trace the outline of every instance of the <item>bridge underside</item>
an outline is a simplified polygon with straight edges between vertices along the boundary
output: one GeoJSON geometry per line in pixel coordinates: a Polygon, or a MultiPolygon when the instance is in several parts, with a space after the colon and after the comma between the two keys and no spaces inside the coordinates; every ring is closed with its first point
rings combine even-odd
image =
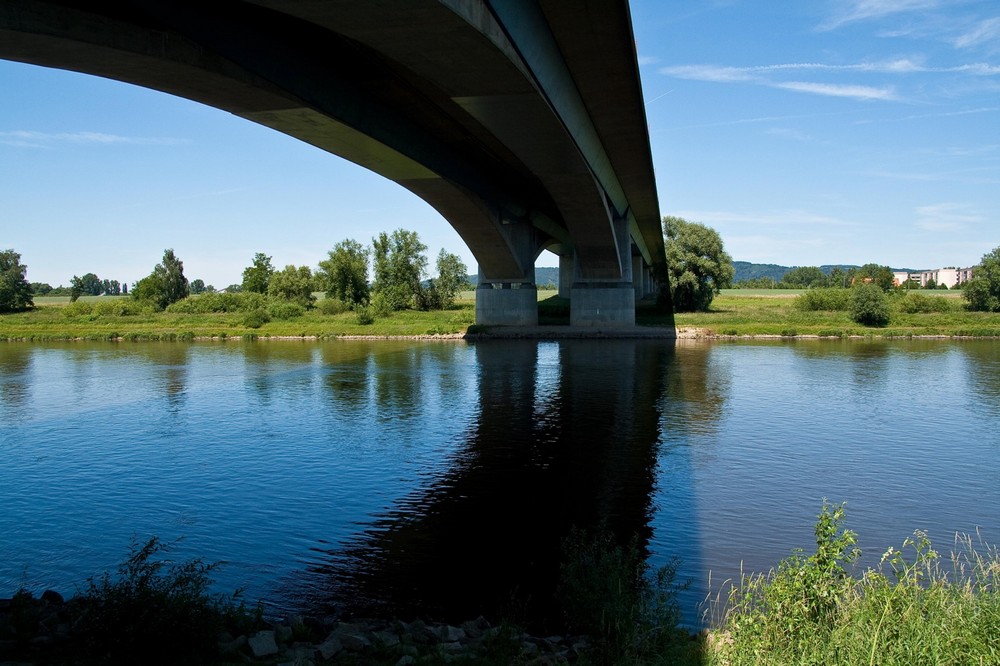
{"type": "Polygon", "coordinates": [[[556,248],[570,282],[571,318],[575,325],[632,325],[635,300],[656,289],[651,272],[666,261],[627,3],[613,0],[538,1],[492,0],[227,0],[215,2],[132,0],[110,3],[28,0],[0,1],[0,58],[72,70],[132,83],[205,103],[303,140],[390,178],[428,202],[456,229],[480,264],[476,321],[485,324],[537,324],[533,261],[544,248],[556,248]]]}

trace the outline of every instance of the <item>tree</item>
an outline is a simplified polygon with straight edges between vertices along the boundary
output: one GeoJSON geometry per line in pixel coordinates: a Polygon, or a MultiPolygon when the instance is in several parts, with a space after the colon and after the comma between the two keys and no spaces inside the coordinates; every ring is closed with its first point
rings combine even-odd
{"type": "Polygon", "coordinates": [[[132,297],[138,300],[146,300],[154,303],[161,309],[188,296],[190,292],[188,281],[183,274],[183,263],[177,258],[172,249],[166,249],[164,253],[162,262],[155,266],[152,273],[135,284],[132,291],[132,297]]]}
{"type": "Polygon", "coordinates": [[[441,249],[437,257],[436,266],[438,273],[438,278],[430,281],[427,288],[423,290],[418,299],[422,309],[443,309],[451,306],[460,290],[467,286],[468,282],[467,277],[468,269],[459,256],[441,249]]]}
{"type": "Polygon", "coordinates": [[[103,279],[102,282],[102,292],[107,295],[117,295],[121,294],[121,284],[116,280],[103,279]]]}
{"type": "Polygon", "coordinates": [[[291,301],[310,308],[314,299],[312,293],[313,282],[311,270],[306,266],[297,267],[288,264],[282,271],[275,272],[270,276],[267,295],[272,298],[291,301]]]}
{"type": "Polygon", "coordinates": [[[71,302],[74,302],[82,295],[98,296],[104,293],[104,287],[102,282],[96,274],[92,273],[87,273],[81,277],[74,275],[71,279],[71,295],[70,293],[71,302]]]}
{"type": "Polygon", "coordinates": [[[53,290],[53,287],[47,283],[31,282],[30,285],[31,290],[34,295],[44,296],[53,290]]]}
{"type": "Polygon", "coordinates": [[[258,252],[253,256],[252,265],[244,269],[242,277],[242,291],[259,293],[268,294],[269,281],[274,272],[270,257],[262,253],[258,252]]]}
{"type": "Polygon", "coordinates": [[[983,256],[979,265],[974,268],[972,278],[964,285],[963,296],[968,302],[969,309],[977,311],[1000,312],[1000,246],[983,256]]]}
{"type": "Polygon", "coordinates": [[[798,288],[823,287],[827,285],[828,278],[819,267],[811,266],[793,268],[783,276],[781,282],[785,285],[798,288]]]}
{"type": "Polygon", "coordinates": [[[695,311],[708,309],[714,297],[722,289],[730,286],[735,272],[731,257],[725,252],[722,240],[718,233],[705,225],[688,221],[678,217],[668,216],[663,219],[671,295],[675,311],[695,311]]]}
{"type": "Polygon", "coordinates": [[[27,270],[26,265],[20,263],[20,254],[11,249],[0,251],[0,313],[23,311],[33,307],[32,292],[31,286],[25,278],[27,270]]]}
{"type": "Polygon", "coordinates": [[[389,309],[398,310],[413,306],[421,289],[421,280],[427,266],[426,247],[420,240],[416,232],[397,229],[390,236],[383,232],[373,239],[374,283],[372,290],[373,294],[378,296],[389,309]]]}
{"type": "Polygon", "coordinates": [[[853,283],[871,283],[875,284],[884,292],[890,292],[894,287],[895,277],[890,267],[870,263],[862,266],[854,271],[853,278],[853,283]]]}
{"type": "Polygon", "coordinates": [[[361,306],[369,301],[368,266],[370,251],[356,240],[348,239],[336,244],[334,249],[328,252],[328,259],[319,262],[318,278],[323,291],[328,295],[352,306],[361,306]]]}
{"type": "Polygon", "coordinates": [[[190,284],[190,290],[191,294],[200,294],[206,292],[206,287],[204,281],[200,279],[194,279],[190,284]]]}
{"type": "Polygon", "coordinates": [[[884,290],[876,283],[870,282],[858,284],[852,288],[851,317],[855,321],[866,326],[884,327],[890,322],[890,316],[888,298],[884,290]]]}

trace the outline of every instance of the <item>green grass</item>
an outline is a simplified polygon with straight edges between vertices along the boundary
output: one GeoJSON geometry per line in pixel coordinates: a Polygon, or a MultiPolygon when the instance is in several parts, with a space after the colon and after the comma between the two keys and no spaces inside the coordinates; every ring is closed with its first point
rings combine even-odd
{"type": "MultiPolygon", "coordinates": [[[[462,292],[455,305],[447,310],[422,312],[409,310],[376,317],[369,323],[352,311],[337,312],[322,305],[290,318],[260,317],[255,321],[244,312],[197,314],[141,312],[122,316],[109,313],[116,301],[125,297],[81,297],[81,307],[69,305],[68,297],[36,297],[36,309],[22,313],[0,315],[0,340],[116,339],[155,340],[186,338],[263,337],[415,336],[465,333],[475,320],[474,291],[462,292]],[[75,312],[91,306],[92,312],[75,312]]],[[[802,290],[724,290],[713,302],[709,312],[664,314],[645,302],[637,308],[636,319],[638,326],[677,327],[679,331],[696,328],[704,336],[771,336],[878,337],[947,336],[1000,337],[1000,313],[966,312],[959,291],[922,291],[890,298],[891,317],[888,325],[880,328],[866,327],[852,320],[848,311],[802,310],[795,303],[802,290]]],[[[569,325],[569,300],[558,297],[555,291],[538,291],[540,325],[569,325]]]]}
{"type": "Polygon", "coordinates": [[[943,664],[1000,664],[1000,550],[967,537],[957,538],[952,554],[945,562],[924,533],[918,531],[899,548],[888,548],[877,567],[854,573],[851,566],[858,556],[855,533],[842,528],[843,508],[824,505],[816,525],[817,551],[808,557],[797,551],[768,574],[748,574],[715,600],[715,629],[707,643],[706,664],[721,666],[807,664],[878,665],[943,664]]]}

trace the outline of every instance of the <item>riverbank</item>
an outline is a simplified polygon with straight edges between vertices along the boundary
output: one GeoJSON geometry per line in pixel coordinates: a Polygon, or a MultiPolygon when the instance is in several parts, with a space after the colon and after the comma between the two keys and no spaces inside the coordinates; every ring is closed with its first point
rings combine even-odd
{"type": "Polygon", "coordinates": [[[861,326],[844,311],[805,311],[794,306],[799,290],[724,290],[708,312],[664,314],[648,303],[638,306],[635,328],[570,327],[568,302],[551,292],[539,292],[539,327],[486,327],[475,325],[475,303],[470,292],[445,311],[399,311],[362,324],[355,313],[319,307],[297,316],[258,323],[249,321],[240,313],[189,314],[169,312],[146,312],[135,314],[115,314],[114,297],[91,297],[71,306],[63,299],[37,299],[37,307],[29,312],[0,315],[0,341],[108,340],[112,341],[285,340],[367,339],[374,340],[435,340],[513,338],[552,339],[600,338],[717,339],[721,340],[799,338],[1000,338],[1000,313],[968,312],[958,292],[928,292],[924,299],[933,299],[934,311],[910,312],[896,306],[888,326],[880,328],[861,326]]]}

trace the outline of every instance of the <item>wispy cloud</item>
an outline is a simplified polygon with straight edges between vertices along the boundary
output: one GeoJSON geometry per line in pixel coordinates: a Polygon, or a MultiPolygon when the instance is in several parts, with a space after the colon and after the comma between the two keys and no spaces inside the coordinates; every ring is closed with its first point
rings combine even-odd
{"type": "Polygon", "coordinates": [[[854,0],[849,2],[842,1],[833,3],[839,11],[822,23],[818,29],[823,30],[833,30],[850,23],[879,19],[892,15],[934,8],[940,4],[939,0],[854,0]]]}
{"type": "Polygon", "coordinates": [[[970,30],[958,36],[954,41],[955,48],[969,48],[983,43],[1000,39],[1000,17],[996,17],[981,21],[970,30]]]}
{"type": "Polygon", "coordinates": [[[659,58],[652,56],[637,56],[637,62],[639,66],[644,66],[654,64],[659,61],[659,58]]]}
{"type": "Polygon", "coordinates": [[[783,82],[770,84],[773,87],[795,91],[837,97],[844,97],[862,100],[885,100],[890,101],[899,99],[893,89],[886,87],[880,88],[871,86],[804,82],[783,82]]]}
{"type": "Polygon", "coordinates": [[[916,221],[916,226],[922,230],[939,232],[946,231],[956,231],[970,224],[974,224],[984,221],[984,216],[970,210],[968,205],[957,203],[942,203],[930,205],[920,206],[915,209],[916,221]]]}
{"type": "Polygon", "coordinates": [[[98,145],[102,146],[115,145],[160,145],[165,146],[187,144],[190,140],[184,139],[161,137],[131,137],[98,132],[76,132],[48,133],[29,130],[16,130],[12,131],[0,131],[0,143],[22,147],[49,148],[59,145],[71,144],[76,145],[98,145]]]}
{"type": "Polygon", "coordinates": [[[724,226],[730,224],[738,225],[785,226],[820,226],[824,227],[835,226],[841,227],[848,226],[856,226],[856,223],[831,216],[798,209],[787,210],[748,212],[708,210],[689,210],[670,213],[684,218],[713,226],[724,226]]]}

